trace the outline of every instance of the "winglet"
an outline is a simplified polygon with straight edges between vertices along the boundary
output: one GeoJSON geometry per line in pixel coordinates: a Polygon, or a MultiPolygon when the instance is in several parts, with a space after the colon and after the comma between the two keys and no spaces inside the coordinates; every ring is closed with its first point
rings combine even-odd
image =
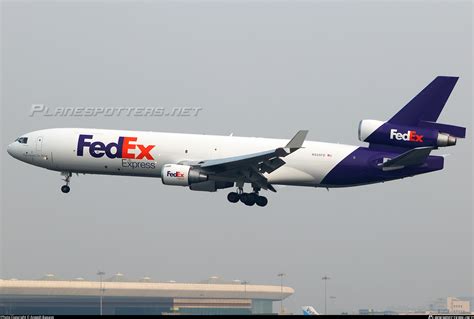
{"type": "Polygon", "coordinates": [[[301,148],[304,141],[305,140],[308,133],[308,130],[301,130],[296,133],[296,134],[288,143],[285,147],[285,150],[289,150],[289,153],[291,153],[301,148]]]}

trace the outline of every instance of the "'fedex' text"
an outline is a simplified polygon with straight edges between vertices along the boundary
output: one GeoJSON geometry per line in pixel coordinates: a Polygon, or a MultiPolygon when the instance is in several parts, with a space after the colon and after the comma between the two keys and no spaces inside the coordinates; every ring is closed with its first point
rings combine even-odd
{"type": "Polygon", "coordinates": [[[93,135],[87,135],[81,134],[78,139],[77,156],[84,156],[84,148],[88,148],[91,156],[95,158],[100,158],[104,156],[112,159],[117,158],[130,159],[134,159],[141,160],[139,159],[154,160],[154,159],[150,152],[156,145],[145,145],[136,143],[138,137],[119,137],[117,143],[113,142],[106,144],[97,140],[92,143],[93,135]]]}
{"type": "Polygon", "coordinates": [[[400,133],[395,129],[391,129],[390,132],[390,139],[402,140],[405,141],[422,143],[423,141],[423,135],[420,135],[415,132],[417,131],[413,131],[409,130],[408,132],[404,133],[400,133]]]}

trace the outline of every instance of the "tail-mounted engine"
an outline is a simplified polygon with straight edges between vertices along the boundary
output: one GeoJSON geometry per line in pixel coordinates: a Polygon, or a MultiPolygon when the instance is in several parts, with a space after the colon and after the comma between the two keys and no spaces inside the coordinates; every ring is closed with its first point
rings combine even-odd
{"type": "MultiPolygon", "coordinates": [[[[447,132],[443,132],[437,129],[426,127],[420,127],[404,126],[391,123],[374,120],[362,120],[359,125],[359,140],[362,141],[377,144],[407,147],[420,147],[424,146],[439,147],[452,146],[456,144],[457,138],[447,132]]],[[[448,126],[441,124],[439,126],[435,126],[435,128],[442,128],[448,126]]],[[[449,127],[445,129],[449,132],[449,127]]]]}

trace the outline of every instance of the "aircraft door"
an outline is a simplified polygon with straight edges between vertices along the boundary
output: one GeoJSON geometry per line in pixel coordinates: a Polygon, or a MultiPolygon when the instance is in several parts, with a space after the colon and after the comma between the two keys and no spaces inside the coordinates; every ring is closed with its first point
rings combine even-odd
{"type": "Polygon", "coordinates": [[[36,153],[38,154],[42,154],[42,146],[43,138],[44,137],[40,136],[38,138],[37,136],[36,143],[36,153]]]}

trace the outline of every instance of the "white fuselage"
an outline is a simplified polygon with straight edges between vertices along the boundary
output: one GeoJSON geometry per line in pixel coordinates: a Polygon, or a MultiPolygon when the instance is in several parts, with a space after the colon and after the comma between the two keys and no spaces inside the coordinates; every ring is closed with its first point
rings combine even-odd
{"type": "MultiPolygon", "coordinates": [[[[81,128],[56,128],[36,131],[23,135],[29,139],[26,144],[12,143],[8,148],[8,152],[16,158],[28,163],[55,171],[92,174],[128,175],[132,176],[161,177],[161,170],[163,165],[240,156],[284,147],[288,140],[250,137],[224,136],[113,130],[81,128]],[[127,144],[126,156],[134,158],[110,158],[106,153],[114,157],[117,153],[117,147],[113,143],[117,144],[120,137],[131,137],[127,144]],[[93,137],[85,140],[89,145],[83,146],[82,151],[78,149],[81,134],[93,137]],[[95,145],[90,145],[95,142],[100,142],[95,145]],[[108,147],[107,153],[104,147],[108,147]]],[[[286,164],[266,176],[269,183],[276,184],[307,186],[318,186],[327,174],[341,161],[358,148],[357,146],[317,142],[305,141],[302,148],[284,158],[286,164]]]]}

